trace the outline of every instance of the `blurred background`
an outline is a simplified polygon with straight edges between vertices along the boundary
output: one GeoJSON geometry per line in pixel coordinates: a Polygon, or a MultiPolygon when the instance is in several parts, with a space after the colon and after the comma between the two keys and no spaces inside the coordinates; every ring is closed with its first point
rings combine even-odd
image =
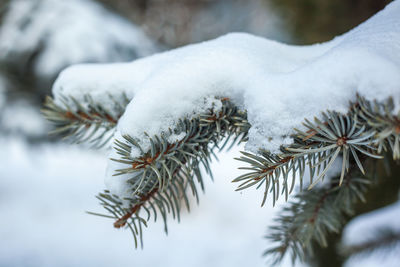
{"type": "MultiPolygon", "coordinates": [[[[0,266],[207,266],[267,266],[261,255],[268,244],[262,237],[277,210],[267,206],[260,209],[261,193],[250,191],[239,194],[229,180],[239,175],[234,159],[241,147],[220,155],[221,161],[213,164],[216,180],[207,185],[206,194],[188,216],[184,213],[181,224],[170,221],[170,236],[164,236],[161,222],[151,225],[145,232],[145,249],[135,251],[130,232],[112,229],[112,221],[84,214],[86,210],[101,211],[94,196],[104,188],[103,182],[107,151],[93,151],[68,144],[47,135],[51,127],[42,117],[40,110],[45,95],[51,94],[51,86],[61,70],[73,64],[91,62],[115,62],[128,61],[188,44],[208,40],[233,31],[241,31],[292,44],[307,44],[326,41],[351,29],[384,7],[389,0],[167,0],[0,0],[0,238],[0,266]]],[[[398,266],[392,259],[372,257],[355,262],[348,262],[345,266],[376,266],[386,260],[386,266],[398,266]]],[[[355,229],[364,224],[362,220],[349,226],[355,229]]],[[[350,236],[355,230],[349,229],[350,236]]]]}

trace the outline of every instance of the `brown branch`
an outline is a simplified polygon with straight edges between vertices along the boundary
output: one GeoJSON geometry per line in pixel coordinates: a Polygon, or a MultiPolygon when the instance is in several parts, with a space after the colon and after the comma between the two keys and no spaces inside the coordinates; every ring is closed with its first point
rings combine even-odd
{"type": "MultiPolygon", "coordinates": [[[[277,168],[281,165],[286,163],[295,157],[293,156],[288,156],[284,158],[283,158],[280,160],[274,165],[269,167],[262,170],[261,173],[264,173],[275,170],[277,168]]],[[[256,181],[261,179],[260,175],[259,177],[253,178],[255,179],[252,179],[256,181]]]]}
{"type": "MultiPolygon", "coordinates": [[[[161,152],[157,152],[154,157],[146,156],[141,157],[137,160],[132,163],[132,168],[137,170],[138,169],[146,168],[146,167],[154,162],[159,156],[161,152]]],[[[173,148],[182,144],[183,142],[183,140],[173,144],[168,144],[167,148],[163,154],[163,155],[167,155],[173,148]]],[[[186,139],[186,142],[190,140],[195,136],[193,134],[192,136],[188,136],[190,137],[186,139]]]]}
{"type": "Polygon", "coordinates": [[[80,111],[76,112],[76,114],[70,111],[67,111],[62,115],[66,118],[70,120],[85,121],[95,121],[97,117],[98,118],[104,118],[109,122],[113,124],[116,124],[118,120],[115,119],[108,114],[105,114],[103,117],[101,114],[97,113],[96,112],[89,115],[87,113],[80,111]]]}
{"type": "Polygon", "coordinates": [[[312,215],[308,221],[308,223],[312,224],[312,225],[314,224],[316,220],[318,215],[321,208],[328,196],[331,192],[330,190],[329,190],[325,192],[317,203],[312,214],[312,215]]]}
{"type": "Polygon", "coordinates": [[[126,225],[127,220],[140,209],[142,205],[154,195],[158,190],[158,188],[154,188],[153,190],[148,193],[148,194],[141,197],[140,199],[140,203],[135,205],[131,208],[129,212],[128,212],[123,216],[113,223],[115,228],[120,228],[126,225]]]}

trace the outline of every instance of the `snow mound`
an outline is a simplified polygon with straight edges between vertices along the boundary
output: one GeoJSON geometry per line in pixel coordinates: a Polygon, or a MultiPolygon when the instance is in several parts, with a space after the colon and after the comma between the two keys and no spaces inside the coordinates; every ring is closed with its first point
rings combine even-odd
{"type": "MultiPolygon", "coordinates": [[[[345,227],[342,240],[345,246],[359,246],[367,242],[378,239],[380,231],[386,230],[390,232],[397,233],[400,231],[399,215],[400,209],[400,201],[384,208],[359,216],[354,219],[345,227]]],[[[400,248],[399,246],[387,250],[387,249],[364,255],[367,257],[353,257],[347,261],[345,266],[365,266],[369,267],[378,266],[398,266],[399,255],[398,252],[400,248]]]]}
{"type": "Polygon", "coordinates": [[[154,43],[148,39],[140,28],[112,13],[93,1],[89,0],[70,0],[66,1],[52,0],[16,0],[11,2],[0,30],[0,60],[18,64],[29,64],[32,59],[35,74],[44,78],[49,77],[53,78],[65,67],[73,64],[85,62],[105,62],[131,60],[139,57],[146,56],[156,51],[154,43]]]}
{"type": "Polygon", "coordinates": [[[390,96],[394,97],[398,110],[400,94],[400,0],[391,3],[383,10],[353,30],[328,42],[309,46],[293,46],[242,33],[229,34],[213,40],[180,48],[135,61],[131,63],[108,65],[82,65],[70,67],[62,72],[52,89],[57,102],[61,95],[71,95],[82,100],[85,94],[92,95],[94,99],[111,108],[108,94],[128,94],[132,99],[118,124],[116,137],[127,134],[140,139],[145,149],[149,144],[143,132],[147,132],[150,136],[160,134],[175,126],[179,118],[192,116],[205,111],[213,105],[222,105],[215,97],[228,97],[240,107],[248,111],[248,119],[252,126],[250,130],[246,149],[255,153],[261,148],[276,152],[282,143],[288,144],[294,128],[302,128],[301,124],[304,119],[319,116],[320,112],[329,109],[345,113],[348,109],[348,101],[355,100],[357,92],[368,99],[383,100],[390,96]]]}
{"type": "Polygon", "coordinates": [[[377,231],[377,230],[385,228],[396,232],[400,231],[400,224],[398,220],[398,215],[400,211],[400,201],[399,201],[389,206],[366,214],[365,214],[355,218],[347,225],[344,232],[343,241],[345,245],[350,246],[354,246],[358,244],[361,244],[373,238],[377,231]]]}

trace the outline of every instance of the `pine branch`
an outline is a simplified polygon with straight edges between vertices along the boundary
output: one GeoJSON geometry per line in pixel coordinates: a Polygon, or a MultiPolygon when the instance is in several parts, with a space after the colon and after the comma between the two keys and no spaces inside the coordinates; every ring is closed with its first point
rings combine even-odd
{"type": "MultiPolygon", "coordinates": [[[[265,253],[274,255],[277,263],[287,251],[291,251],[294,259],[312,252],[306,245],[313,239],[322,245],[326,244],[325,235],[328,231],[336,231],[341,227],[343,215],[351,213],[353,201],[361,199],[367,183],[367,179],[350,177],[349,170],[357,169],[364,175],[363,158],[379,159],[382,151],[392,149],[394,158],[398,158],[399,145],[398,116],[391,115],[393,108],[390,102],[372,104],[359,96],[357,102],[351,106],[348,114],[342,114],[332,111],[322,112],[322,121],[316,118],[312,122],[304,120],[305,131],[299,130],[291,136],[294,140],[293,144],[281,147],[281,152],[276,154],[261,149],[257,155],[246,152],[238,159],[251,166],[242,168],[248,171],[233,181],[241,183],[237,190],[242,190],[253,186],[265,188],[262,204],[266,202],[268,193],[273,193],[273,204],[278,199],[280,194],[285,194],[286,200],[297,182],[302,190],[304,176],[307,168],[310,174],[309,190],[324,178],[336,159],[343,157],[340,178],[328,182],[331,186],[319,188],[299,194],[291,205],[283,211],[291,216],[283,215],[278,220],[280,225],[273,228],[274,232],[268,237],[281,244],[265,253]],[[334,205],[333,203],[347,203],[347,205],[334,205]]],[[[127,185],[130,197],[123,199],[106,191],[97,196],[103,207],[113,216],[101,215],[115,220],[114,224],[115,228],[128,227],[133,234],[136,246],[142,242],[142,230],[152,216],[156,221],[159,214],[162,218],[167,232],[167,214],[179,220],[183,201],[189,211],[189,196],[190,192],[198,199],[198,187],[204,190],[200,167],[204,168],[207,174],[211,174],[209,163],[215,149],[222,149],[228,144],[246,141],[249,128],[246,112],[240,110],[226,98],[220,98],[223,109],[216,111],[212,110],[193,119],[182,118],[177,124],[175,128],[156,136],[147,136],[150,146],[149,150],[140,146],[141,141],[127,135],[113,144],[119,158],[112,159],[127,167],[116,170],[115,176],[122,175],[130,175],[127,185]],[[170,135],[183,135],[183,139],[175,142],[168,141],[170,135]],[[132,156],[132,150],[140,151],[140,156],[132,156]]],[[[59,106],[48,98],[44,114],[59,126],[57,133],[71,136],[76,142],[97,141],[104,138],[105,133],[114,131],[117,120],[123,113],[128,100],[123,104],[116,103],[117,115],[108,111],[88,98],[83,106],[72,98],[64,100],[64,107],[59,106]]]]}
{"type": "Polygon", "coordinates": [[[299,258],[302,262],[307,254],[309,256],[313,254],[313,246],[311,241],[316,241],[320,246],[324,247],[328,245],[325,237],[328,232],[339,232],[343,226],[345,220],[345,216],[353,214],[353,205],[359,200],[364,201],[364,195],[371,180],[364,178],[359,178],[358,173],[352,173],[345,176],[343,184],[340,186],[340,178],[332,179],[328,185],[320,188],[315,188],[311,191],[305,191],[300,193],[295,196],[295,200],[291,201],[283,210],[280,216],[275,220],[276,224],[269,228],[269,234],[265,237],[278,245],[269,249],[264,253],[274,265],[278,264],[286,254],[290,252],[293,264],[299,258]]]}
{"type": "Polygon", "coordinates": [[[242,190],[254,185],[258,188],[264,184],[265,188],[262,204],[263,205],[269,192],[273,193],[273,206],[279,197],[280,185],[282,184],[281,194],[285,194],[285,199],[287,200],[295,185],[296,179],[300,179],[300,190],[303,186],[303,180],[306,168],[309,168],[310,178],[310,184],[309,189],[313,188],[317,183],[323,179],[330,168],[340,154],[342,157],[342,169],[339,181],[339,185],[342,183],[345,175],[349,170],[350,160],[354,160],[358,169],[364,174],[365,172],[360,160],[360,155],[376,158],[383,158],[376,153],[376,148],[372,146],[376,132],[374,129],[358,122],[356,114],[351,113],[343,115],[336,112],[329,111],[323,114],[324,123],[315,117],[315,123],[306,120],[304,126],[309,130],[305,131],[296,130],[297,134],[293,136],[295,142],[291,145],[286,147],[281,147],[282,154],[274,154],[267,151],[260,151],[258,156],[250,153],[242,152],[243,156],[237,159],[250,165],[250,167],[241,167],[249,172],[240,176],[233,180],[235,182],[241,182],[237,190],[242,190]],[[289,183],[289,176],[293,177],[289,183]]]}
{"type": "Polygon", "coordinates": [[[116,140],[115,147],[120,158],[114,160],[127,166],[117,171],[116,175],[131,175],[128,184],[132,198],[122,200],[108,192],[98,196],[105,208],[113,213],[116,219],[114,226],[118,228],[125,226],[131,229],[137,245],[137,234],[142,241],[141,231],[137,231],[136,222],[149,221],[151,213],[156,221],[157,214],[161,214],[167,232],[167,213],[172,213],[173,218],[180,219],[181,203],[182,198],[189,211],[189,195],[190,191],[198,200],[198,185],[204,191],[203,178],[200,170],[201,165],[211,176],[210,161],[215,149],[222,149],[227,145],[229,140],[233,137],[233,143],[240,142],[246,139],[249,126],[245,113],[237,109],[227,98],[222,99],[223,105],[221,110],[217,112],[211,111],[194,119],[185,119],[180,121],[175,129],[158,136],[148,137],[151,145],[149,151],[145,151],[133,137],[123,135],[123,140],[116,140]],[[184,139],[175,143],[168,143],[168,135],[185,133],[184,139]],[[130,155],[133,149],[142,151],[142,156],[135,158],[130,155]],[[141,209],[147,214],[147,219],[142,218],[141,209]],[[129,208],[123,207],[127,200],[129,208]],[[138,221],[137,217],[143,219],[138,221]],[[222,146],[218,146],[223,141],[222,146]]]}
{"type": "Polygon", "coordinates": [[[361,123],[369,125],[374,128],[377,133],[377,137],[374,144],[378,146],[378,153],[385,151],[391,150],[393,154],[393,159],[396,160],[400,159],[400,111],[395,116],[394,111],[394,103],[392,98],[389,98],[385,103],[380,103],[376,101],[372,102],[368,101],[363,98],[359,96],[358,99],[358,104],[352,106],[356,113],[357,112],[359,119],[361,123]]]}
{"type": "Polygon", "coordinates": [[[95,103],[89,95],[86,95],[84,103],[80,103],[74,97],[66,97],[62,98],[62,105],[58,104],[50,97],[46,97],[45,103],[42,112],[46,118],[54,124],[56,128],[50,133],[63,136],[76,143],[82,143],[86,142],[90,143],[95,147],[102,147],[111,139],[117,122],[124,112],[129,100],[125,95],[122,101],[116,101],[110,95],[110,100],[114,102],[114,108],[113,113],[98,103],[95,103]]]}

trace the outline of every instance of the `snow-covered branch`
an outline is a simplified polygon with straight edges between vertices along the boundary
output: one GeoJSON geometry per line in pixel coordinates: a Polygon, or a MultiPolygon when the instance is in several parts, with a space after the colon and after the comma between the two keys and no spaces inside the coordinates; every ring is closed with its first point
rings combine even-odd
{"type": "MultiPolygon", "coordinates": [[[[400,45],[400,1],[398,0],[353,30],[326,43],[300,47],[288,45],[242,33],[231,34],[209,41],[184,47],[155,55],[129,63],[95,65],[86,64],[70,67],[62,72],[53,87],[54,101],[49,99],[46,114],[50,120],[57,122],[70,132],[78,131],[78,141],[82,140],[87,128],[92,127],[115,131],[113,149],[110,155],[106,183],[109,190],[99,195],[100,202],[116,219],[115,227],[129,226],[136,240],[147,220],[160,214],[165,222],[168,212],[179,219],[181,204],[177,199],[182,197],[187,204],[187,191],[191,191],[197,197],[197,186],[203,187],[200,165],[209,173],[209,158],[225,137],[236,136],[235,141],[246,141],[246,152],[241,160],[250,166],[242,168],[249,172],[235,179],[241,190],[252,186],[264,188],[264,203],[268,193],[272,191],[274,201],[282,194],[289,195],[298,180],[302,183],[307,168],[311,188],[324,179],[336,160],[341,159],[340,175],[334,186],[339,195],[348,187],[342,186],[350,169],[357,169],[364,175],[363,158],[381,159],[386,151],[390,151],[394,159],[400,158],[400,45]]],[[[308,196],[317,197],[316,206],[310,209],[313,228],[321,210],[330,208],[337,196],[328,198],[326,190],[318,188],[323,202],[318,201],[318,194],[308,196]]],[[[334,228],[325,217],[318,225],[324,231],[307,235],[323,244],[324,232],[341,227],[339,222],[334,228]]],[[[359,190],[353,190],[340,202],[347,202],[360,199],[359,190]]],[[[343,205],[329,219],[337,219],[351,209],[343,205]]],[[[301,201],[297,204],[303,207],[305,202],[301,201]]],[[[366,182],[361,178],[360,186],[366,182]]]]}

